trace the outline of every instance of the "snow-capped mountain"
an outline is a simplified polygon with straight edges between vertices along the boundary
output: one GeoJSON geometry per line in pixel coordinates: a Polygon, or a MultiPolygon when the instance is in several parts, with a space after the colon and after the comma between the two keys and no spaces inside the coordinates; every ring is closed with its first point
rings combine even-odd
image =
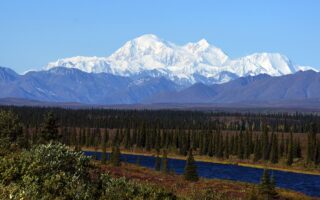
{"type": "Polygon", "coordinates": [[[134,39],[125,43],[121,48],[108,57],[82,57],[80,56],[58,60],[58,61],[49,63],[46,67],[46,69],[59,66],[70,68],[76,68],[86,72],[98,73],[103,72],[128,77],[145,75],[146,76],[158,77],[162,76],[181,85],[190,85],[197,82],[201,82],[206,84],[221,83],[240,77],[251,75],[256,75],[264,73],[273,76],[279,76],[293,73],[297,71],[296,68],[286,56],[276,53],[257,53],[236,59],[231,59],[220,49],[210,44],[204,39],[194,43],[190,43],[181,46],[161,39],[154,35],[148,34],[134,39]]]}

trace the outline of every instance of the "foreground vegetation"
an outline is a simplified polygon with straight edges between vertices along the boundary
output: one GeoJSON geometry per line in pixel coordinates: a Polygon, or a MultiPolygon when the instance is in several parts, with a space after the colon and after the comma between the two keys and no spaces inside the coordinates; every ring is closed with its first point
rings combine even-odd
{"type": "MultiPolygon", "coordinates": [[[[259,193],[261,187],[265,181],[258,187],[248,184],[229,181],[202,179],[195,183],[187,180],[181,176],[153,171],[137,166],[123,163],[116,167],[111,164],[102,164],[99,162],[91,160],[80,152],[76,152],[61,144],[57,143],[51,143],[36,146],[28,150],[23,150],[5,155],[0,161],[0,199],[104,199],[108,200],[123,199],[183,199],[187,200],[210,199],[263,199],[263,193],[259,193]]],[[[278,199],[307,199],[309,198],[301,194],[284,190],[279,190],[276,194],[278,199]]]]}
{"type": "MultiPolygon", "coordinates": [[[[161,171],[157,171],[131,164],[124,163],[119,167],[114,167],[112,164],[102,165],[97,161],[95,165],[100,167],[102,171],[108,171],[112,177],[125,177],[129,180],[133,180],[142,183],[146,183],[159,186],[175,194],[178,198],[183,199],[194,200],[205,199],[209,200],[220,199],[226,200],[231,199],[264,199],[264,196],[259,193],[259,186],[252,184],[226,180],[210,179],[200,179],[196,182],[187,181],[183,176],[170,173],[164,173],[161,171]]],[[[278,194],[276,199],[313,199],[300,193],[282,189],[276,189],[278,194]]]]}
{"type": "MultiPolygon", "coordinates": [[[[212,132],[201,129],[192,131],[179,129],[168,130],[161,127],[151,130],[144,125],[140,128],[132,129],[128,128],[120,129],[65,127],[59,127],[60,123],[52,112],[46,113],[41,121],[39,127],[31,127],[22,120],[12,111],[0,111],[0,199],[7,199],[302,199],[308,197],[287,191],[275,189],[274,179],[270,178],[266,169],[259,187],[248,184],[226,181],[198,179],[193,153],[210,156],[209,152],[213,151],[218,158],[221,152],[224,158],[229,149],[229,142],[226,138],[230,137],[237,141],[237,156],[242,156],[251,151],[245,150],[248,137],[243,138],[243,132],[250,135],[250,130],[240,128],[239,133],[224,136],[220,131],[220,121],[213,121],[212,132]],[[161,162],[161,172],[151,172],[142,168],[121,163],[120,158],[120,147],[129,150],[134,148],[157,152],[158,164],[160,160],[159,153],[163,153],[161,162]],[[183,156],[188,155],[184,176],[172,175],[166,167],[167,152],[175,152],[183,156]],[[113,146],[110,160],[104,157],[101,162],[94,161],[80,153],[84,145],[96,149],[101,149],[105,153],[108,147],[113,146]],[[144,179],[139,178],[138,172],[147,175],[144,179]],[[237,188],[238,192],[230,192],[230,188],[237,188]],[[169,187],[171,182],[176,188],[169,187]],[[202,154],[203,147],[206,153],[202,154]],[[172,181],[168,177],[174,178],[172,181]]],[[[272,162],[273,155],[278,147],[274,132],[269,138],[268,126],[264,125],[265,129],[261,136],[255,136],[259,140],[251,148],[258,149],[262,156],[259,160],[268,154],[268,161],[272,162]]],[[[306,148],[312,157],[304,162],[309,166],[317,167],[318,152],[317,129],[316,123],[312,123],[306,148]],[[310,144],[315,149],[309,152],[310,144]]],[[[294,162],[292,133],[290,134],[286,159],[294,162]]],[[[26,111],[30,108],[20,108],[26,111]]],[[[155,169],[160,171],[160,166],[155,169]]],[[[178,120],[178,125],[182,122],[178,120]]]]}
{"type": "Polygon", "coordinates": [[[51,143],[46,145],[40,145],[30,149],[19,152],[9,154],[0,159],[0,199],[104,199],[108,200],[123,199],[175,199],[175,195],[160,188],[152,186],[148,184],[143,184],[132,181],[128,181],[123,178],[113,178],[107,173],[100,173],[97,167],[93,165],[89,158],[78,152],[71,151],[65,146],[61,144],[55,144],[51,143]]]}

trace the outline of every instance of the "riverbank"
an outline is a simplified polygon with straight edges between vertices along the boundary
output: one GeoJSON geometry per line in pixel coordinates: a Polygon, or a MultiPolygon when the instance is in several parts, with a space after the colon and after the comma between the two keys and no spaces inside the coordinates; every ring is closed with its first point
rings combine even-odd
{"type": "MultiPolygon", "coordinates": [[[[206,162],[219,164],[234,165],[253,168],[257,168],[261,169],[266,168],[273,170],[277,170],[287,172],[288,172],[313,175],[319,175],[320,177],[320,170],[296,168],[292,167],[275,165],[268,163],[251,163],[243,161],[235,160],[232,161],[228,160],[223,160],[213,157],[194,155],[195,160],[201,162],[206,162]]],[[[123,154],[149,156],[155,156],[155,153],[153,152],[139,151],[141,150],[130,151],[123,149],[121,149],[121,153],[123,154]]],[[[186,158],[186,157],[179,155],[168,153],[168,158],[183,160],[187,159],[186,158]]],[[[94,153],[95,149],[93,148],[89,148],[85,147],[81,150],[88,151],[93,151],[94,153]]],[[[107,149],[107,153],[111,151],[111,149],[107,149]]],[[[100,148],[98,151],[101,152],[100,148]]]]}
{"type": "MultiPolygon", "coordinates": [[[[114,167],[108,164],[102,165],[99,161],[95,162],[97,166],[100,166],[101,170],[109,173],[115,177],[124,177],[127,179],[136,181],[155,185],[159,187],[162,187],[171,192],[175,194],[182,199],[204,199],[203,195],[207,195],[211,192],[214,197],[220,197],[220,199],[250,199],[251,195],[257,191],[256,185],[242,182],[226,180],[216,179],[208,179],[202,178],[197,182],[191,182],[184,180],[183,176],[174,174],[167,174],[143,167],[132,164],[127,163],[123,164],[119,167],[114,167]]],[[[292,200],[317,199],[305,195],[301,193],[290,190],[277,188],[279,195],[280,199],[294,199],[292,200]]]]}

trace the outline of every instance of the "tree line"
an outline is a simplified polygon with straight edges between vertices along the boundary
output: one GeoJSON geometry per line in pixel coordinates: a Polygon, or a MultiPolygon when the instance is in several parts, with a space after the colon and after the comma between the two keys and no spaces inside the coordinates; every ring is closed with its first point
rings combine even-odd
{"type": "Polygon", "coordinates": [[[209,113],[194,111],[181,111],[167,110],[155,111],[86,109],[82,110],[74,110],[58,108],[5,107],[1,107],[5,110],[9,110],[18,115],[21,121],[20,130],[16,132],[23,136],[19,143],[34,144],[42,140],[47,141],[50,137],[67,145],[81,149],[81,147],[90,147],[96,149],[118,146],[127,150],[140,149],[159,152],[162,148],[169,152],[174,152],[186,156],[190,148],[197,154],[222,159],[236,158],[241,160],[266,161],[277,164],[281,159],[286,161],[286,165],[292,165],[294,161],[304,159],[307,164],[317,166],[320,162],[320,140],[317,136],[319,119],[318,115],[288,114],[269,114],[209,113]],[[294,122],[286,134],[283,127],[294,122]],[[45,123],[50,127],[40,127],[45,123]],[[303,133],[293,133],[303,129],[303,133]],[[101,122],[100,126],[97,126],[96,121],[101,122]],[[56,136],[51,132],[59,132],[56,136]],[[43,132],[49,133],[44,136],[43,132]]]}
{"type": "Polygon", "coordinates": [[[58,120],[60,127],[96,128],[123,129],[129,128],[136,129],[143,126],[147,129],[155,129],[153,128],[168,129],[207,130],[213,129],[218,122],[221,129],[226,130],[240,131],[249,126],[254,131],[262,131],[265,123],[276,132],[308,133],[310,128],[309,124],[313,122],[318,130],[320,126],[320,116],[317,114],[291,113],[252,113],[216,112],[191,111],[173,110],[134,110],[100,109],[72,109],[60,108],[30,107],[0,106],[0,110],[12,111],[20,117],[22,124],[29,127],[38,127],[44,120],[43,116],[50,111],[58,120]]]}

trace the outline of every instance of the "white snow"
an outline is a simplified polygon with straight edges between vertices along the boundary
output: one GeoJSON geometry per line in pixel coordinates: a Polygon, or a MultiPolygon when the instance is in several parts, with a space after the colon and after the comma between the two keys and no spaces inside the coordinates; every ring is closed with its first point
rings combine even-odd
{"type": "Polygon", "coordinates": [[[296,67],[296,71],[303,71],[312,70],[316,72],[318,72],[320,71],[315,68],[310,66],[296,66],[295,69],[296,67]]]}
{"type": "Polygon", "coordinates": [[[293,73],[298,69],[306,70],[305,66],[296,68],[286,56],[276,53],[257,53],[236,59],[231,59],[220,49],[210,44],[204,39],[194,43],[190,43],[180,46],[170,42],[163,40],[152,34],[146,34],[127,42],[120,48],[108,57],[84,57],[80,56],[62,59],[50,63],[45,67],[48,69],[59,66],[71,68],[77,68],[83,71],[93,73],[105,72],[125,76],[130,76],[139,74],[153,70],[157,70],[161,76],[164,76],[174,81],[185,80],[190,84],[197,82],[196,76],[208,78],[213,82],[225,82],[230,80],[230,77],[225,77],[218,81],[212,81],[218,78],[222,72],[230,72],[238,76],[257,75],[263,73],[273,76],[278,76],[293,73]]]}

